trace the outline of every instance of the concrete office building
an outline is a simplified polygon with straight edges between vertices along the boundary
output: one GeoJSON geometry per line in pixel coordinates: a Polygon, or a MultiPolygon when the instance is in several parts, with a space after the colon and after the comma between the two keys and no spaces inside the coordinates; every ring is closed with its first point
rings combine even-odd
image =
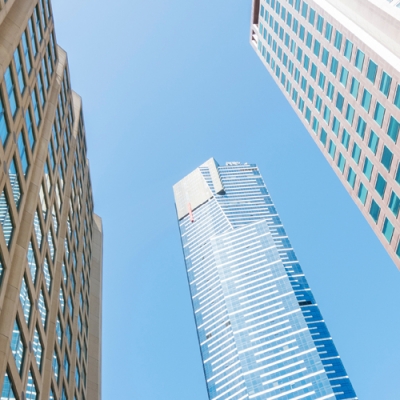
{"type": "Polygon", "coordinates": [[[319,399],[357,399],[355,393],[292,247],[258,169],[254,164],[229,163],[225,166],[219,166],[214,159],[210,159],[175,185],[174,192],[177,213],[195,320],[205,376],[210,400],[252,399],[256,400],[319,399]]]}
{"type": "Polygon", "coordinates": [[[358,206],[399,269],[400,267],[400,222],[398,218],[400,207],[400,150],[398,146],[400,122],[400,14],[399,1],[369,0],[253,0],[251,28],[251,44],[273,78],[358,206]]]}
{"type": "Polygon", "coordinates": [[[102,237],[101,219],[93,213],[93,201],[88,161],[86,157],[86,143],[81,98],[71,90],[66,53],[57,45],[51,6],[48,0],[0,0],[0,172],[0,391],[2,400],[100,399],[102,237]]]}

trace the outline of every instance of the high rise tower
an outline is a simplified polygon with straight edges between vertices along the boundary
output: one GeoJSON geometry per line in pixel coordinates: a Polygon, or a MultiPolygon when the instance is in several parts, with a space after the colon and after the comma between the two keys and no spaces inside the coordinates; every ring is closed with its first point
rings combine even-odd
{"type": "Polygon", "coordinates": [[[50,1],[0,0],[0,158],[1,164],[0,181],[0,388],[2,400],[100,399],[102,235],[101,219],[93,213],[93,200],[88,162],[86,156],[86,143],[81,98],[71,90],[66,53],[57,46],[50,1]]]}
{"type": "Polygon", "coordinates": [[[247,399],[261,400],[298,399],[353,399],[357,398],[332,340],[258,169],[254,164],[229,163],[225,166],[219,166],[214,159],[210,159],[175,185],[174,193],[183,249],[204,370],[210,400],[247,399]]]}
{"type": "Polygon", "coordinates": [[[398,0],[389,2],[382,0],[282,0],[254,0],[251,25],[251,44],[269,72],[303,123],[396,264],[400,269],[400,222],[398,218],[400,207],[400,151],[398,146],[400,123],[400,46],[398,38],[400,29],[400,5],[398,0]]]}

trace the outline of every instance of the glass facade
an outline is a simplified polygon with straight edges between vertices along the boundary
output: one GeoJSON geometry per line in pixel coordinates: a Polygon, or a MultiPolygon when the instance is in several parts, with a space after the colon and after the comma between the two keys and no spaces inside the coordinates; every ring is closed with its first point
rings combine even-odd
{"type": "Polygon", "coordinates": [[[212,158],[173,187],[174,191],[182,243],[193,308],[207,386],[210,399],[357,399],[347,374],[283,226],[257,166],[253,164],[229,163],[225,166],[219,166],[212,158]]]}
{"type": "Polygon", "coordinates": [[[381,29],[389,24],[397,27],[398,22],[390,12],[383,14],[381,5],[360,0],[347,1],[343,0],[331,1],[323,3],[312,0],[253,0],[253,10],[250,41],[253,48],[305,126],[399,268],[400,264],[400,221],[393,221],[390,241],[387,240],[387,218],[391,217],[390,202],[390,191],[384,191],[380,182],[376,193],[375,182],[381,174],[390,189],[400,190],[393,165],[398,166],[400,161],[396,148],[400,126],[400,70],[396,67],[399,51],[390,43],[398,41],[389,30],[381,29]],[[369,212],[373,201],[383,211],[379,214],[369,212]]]}

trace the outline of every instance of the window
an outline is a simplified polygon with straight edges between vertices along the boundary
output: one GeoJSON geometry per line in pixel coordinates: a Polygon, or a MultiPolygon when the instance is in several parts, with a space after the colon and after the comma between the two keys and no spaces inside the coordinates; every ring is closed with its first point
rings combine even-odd
{"type": "Polygon", "coordinates": [[[35,328],[33,340],[32,345],[33,352],[35,356],[36,362],[39,370],[41,370],[42,353],[43,351],[42,346],[39,335],[38,330],[35,328]]]}
{"type": "Polygon", "coordinates": [[[338,93],[336,101],[336,108],[341,112],[343,111],[344,99],[343,95],[339,92],[338,93]]]}
{"type": "Polygon", "coordinates": [[[356,177],[356,175],[352,168],[350,167],[348,171],[347,182],[349,183],[352,188],[354,188],[356,177]]]}
{"type": "Polygon", "coordinates": [[[69,379],[69,362],[68,357],[65,353],[64,360],[64,369],[65,375],[68,381],[69,379]]]}
{"type": "Polygon", "coordinates": [[[346,114],[346,119],[349,123],[351,126],[353,123],[355,110],[354,109],[350,104],[348,104],[346,114]]]}
{"type": "Polygon", "coordinates": [[[320,72],[318,84],[321,89],[324,90],[325,82],[325,75],[321,72],[320,72]]]}
{"type": "Polygon", "coordinates": [[[329,125],[330,120],[330,116],[331,112],[329,108],[326,105],[324,108],[324,113],[323,117],[327,124],[329,125]]]}
{"type": "Polygon", "coordinates": [[[385,145],[384,148],[381,159],[381,162],[388,171],[390,171],[391,165],[393,158],[393,154],[385,145]]]}
{"type": "Polygon", "coordinates": [[[31,56],[30,51],[27,40],[26,32],[23,32],[22,37],[22,44],[25,62],[26,68],[28,75],[30,74],[32,68],[31,63],[31,56]]]}
{"type": "Polygon", "coordinates": [[[40,292],[38,303],[38,307],[42,323],[43,326],[46,330],[47,318],[47,306],[46,306],[42,290],[40,292]]]}
{"type": "Polygon", "coordinates": [[[312,43],[313,38],[311,33],[309,32],[307,33],[306,42],[306,46],[311,49],[312,43]]]}
{"type": "Polygon", "coordinates": [[[396,218],[397,218],[400,208],[400,199],[393,190],[390,197],[389,206],[389,207],[393,213],[396,218]]]}
{"type": "Polygon", "coordinates": [[[347,150],[348,150],[350,138],[350,136],[346,129],[343,129],[342,137],[341,142],[346,149],[347,150]]]}
{"type": "Polygon", "coordinates": [[[341,84],[345,87],[346,87],[348,78],[348,70],[346,68],[342,67],[341,69],[340,80],[341,84]]]}
{"type": "Polygon", "coordinates": [[[372,200],[369,213],[375,222],[377,223],[378,219],[379,219],[380,209],[380,208],[377,203],[373,200],[372,200]]]}
{"type": "Polygon", "coordinates": [[[342,154],[343,153],[339,153],[339,155],[337,163],[338,167],[343,174],[344,168],[345,170],[346,160],[342,154]]]}
{"type": "Polygon", "coordinates": [[[353,46],[352,42],[347,39],[345,43],[344,55],[350,62],[351,60],[351,58],[353,46]]]}
{"type": "Polygon", "coordinates": [[[370,92],[368,90],[364,89],[361,103],[364,109],[368,112],[369,112],[370,108],[371,100],[372,96],[370,92]]]}
{"type": "Polygon", "coordinates": [[[376,79],[377,69],[377,64],[371,60],[369,60],[369,62],[367,72],[367,78],[374,84],[376,79]]]}
{"type": "Polygon", "coordinates": [[[337,137],[339,132],[340,126],[340,124],[339,120],[335,117],[333,119],[332,126],[332,130],[335,134],[337,137]]]}
{"type": "Polygon", "coordinates": [[[31,97],[32,103],[35,119],[36,124],[37,128],[39,126],[41,121],[39,111],[37,96],[36,91],[34,88],[32,91],[31,97]]]}
{"type": "Polygon", "coordinates": [[[313,63],[312,62],[311,69],[311,73],[310,73],[312,78],[315,80],[317,75],[317,68],[315,64],[313,63]]]}
{"type": "Polygon", "coordinates": [[[384,117],[385,113],[385,108],[378,102],[376,102],[375,110],[374,115],[374,119],[377,124],[381,127],[382,127],[384,117]]]}
{"type": "Polygon", "coordinates": [[[5,241],[8,247],[10,247],[14,227],[14,223],[11,216],[11,212],[8,199],[4,188],[0,196],[0,224],[2,228],[5,241]]]}
{"type": "Polygon", "coordinates": [[[7,141],[9,134],[8,124],[5,115],[4,107],[3,102],[1,95],[0,96],[0,139],[3,146],[4,147],[7,141]]]}
{"type": "Polygon", "coordinates": [[[4,75],[4,79],[10,108],[12,116],[15,117],[16,112],[18,108],[17,103],[17,101],[15,91],[15,86],[10,67],[8,67],[4,75]]]}
{"type": "Polygon", "coordinates": [[[363,118],[359,116],[357,123],[357,127],[356,130],[359,135],[363,140],[364,138],[364,137],[366,129],[366,123],[363,118]]]}
{"type": "Polygon", "coordinates": [[[340,52],[342,40],[342,35],[337,29],[335,36],[334,44],[335,48],[337,48],[340,52]]]}
{"type": "Polygon", "coordinates": [[[400,85],[397,86],[396,94],[394,99],[394,103],[399,109],[400,107],[400,85]]]}
{"type": "Polygon", "coordinates": [[[334,92],[334,87],[332,83],[330,82],[329,81],[327,88],[327,96],[331,101],[333,100],[334,92]]]}
{"type": "Polygon", "coordinates": [[[27,285],[26,284],[25,277],[23,277],[20,292],[20,296],[19,296],[24,315],[25,321],[28,326],[29,326],[31,311],[31,302],[29,294],[27,285]]]}
{"type": "Polygon", "coordinates": [[[316,98],[316,102],[315,106],[318,112],[321,112],[322,102],[322,100],[318,94],[316,98]]]}
{"type": "Polygon", "coordinates": [[[308,97],[311,102],[313,102],[314,96],[314,89],[310,86],[309,85],[308,92],[308,97]]]}
{"type": "Polygon", "coordinates": [[[25,350],[25,345],[24,345],[19,324],[17,320],[15,320],[12,334],[11,343],[10,342],[11,348],[12,354],[13,354],[16,365],[19,372],[21,375],[23,360],[24,362],[25,350]]]}
{"type": "Polygon", "coordinates": [[[398,136],[400,127],[400,123],[394,118],[391,115],[388,127],[387,133],[392,140],[396,143],[397,141],[398,136]]]}
{"type": "Polygon", "coordinates": [[[308,9],[308,5],[307,3],[303,1],[301,15],[305,18],[307,17],[308,9]]]}
{"type": "Polygon", "coordinates": [[[26,111],[25,116],[25,121],[27,129],[29,142],[31,149],[32,153],[35,143],[35,137],[33,129],[33,125],[31,115],[29,107],[26,111]]]}
{"type": "Polygon", "coordinates": [[[371,161],[366,157],[364,162],[363,171],[364,174],[367,178],[369,181],[371,178],[373,167],[373,165],[371,161]]]}
{"type": "Polygon", "coordinates": [[[53,356],[52,367],[56,382],[58,382],[59,374],[59,363],[57,355],[55,350],[54,349],[53,356]]]}
{"type": "Polygon", "coordinates": [[[336,150],[336,146],[332,140],[330,140],[329,149],[329,153],[332,159],[334,159],[336,150]]]}
{"type": "Polygon", "coordinates": [[[25,176],[26,176],[29,165],[27,158],[25,141],[22,131],[21,131],[19,135],[17,144],[18,146],[18,150],[21,162],[24,175],[25,176]]]}
{"type": "Polygon", "coordinates": [[[358,193],[358,197],[362,203],[363,204],[365,205],[366,200],[368,192],[368,191],[365,186],[361,183],[360,184],[360,185],[358,193]]]}
{"type": "Polygon", "coordinates": [[[28,246],[27,257],[28,267],[30,271],[32,281],[34,285],[36,284],[37,274],[38,269],[35,254],[32,246],[32,242],[30,241],[28,246]]]}
{"type": "Polygon", "coordinates": [[[14,53],[14,60],[16,68],[18,81],[19,86],[21,95],[23,92],[25,87],[25,83],[22,67],[21,59],[19,51],[19,47],[17,47],[14,53]]]}
{"type": "Polygon", "coordinates": [[[371,130],[369,139],[368,146],[375,155],[376,153],[379,141],[379,138],[374,131],[371,130]]]}
{"type": "Polygon", "coordinates": [[[358,70],[362,71],[365,55],[362,51],[358,49],[356,53],[355,65],[358,70]]]}
{"type": "Polygon", "coordinates": [[[394,226],[392,224],[386,217],[383,225],[382,232],[389,243],[391,242],[393,235],[394,230],[394,226]]]}
{"type": "Polygon", "coordinates": [[[326,145],[327,137],[327,133],[322,127],[320,137],[321,144],[322,142],[324,146],[326,145]]]}
{"type": "Polygon", "coordinates": [[[380,85],[380,90],[387,98],[390,91],[390,89],[392,78],[384,71],[383,70],[380,85]]]}
{"type": "Polygon", "coordinates": [[[317,40],[315,40],[314,43],[314,47],[313,51],[316,56],[319,57],[320,51],[320,42],[317,40]]]}
{"type": "Polygon", "coordinates": [[[9,170],[9,178],[11,187],[12,189],[13,197],[17,210],[19,206],[21,198],[21,192],[20,185],[19,174],[17,170],[15,162],[13,157],[10,163],[9,170]]]}
{"type": "Polygon", "coordinates": [[[299,36],[302,41],[304,41],[305,35],[305,29],[303,25],[300,25],[299,36]]]}
{"type": "Polygon", "coordinates": [[[354,142],[353,146],[352,155],[353,160],[358,164],[360,159],[361,154],[361,150],[359,146],[354,142]]]}
{"type": "MultiPolygon", "coordinates": [[[[322,54],[322,62],[326,67],[328,64],[329,58],[329,54],[328,50],[324,48],[322,54]]],[[[314,52],[315,54],[315,49],[314,52]]]]}
{"type": "Polygon", "coordinates": [[[319,126],[319,122],[317,118],[315,117],[314,116],[312,127],[313,131],[317,134],[319,126]]]}
{"type": "Polygon", "coordinates": [[[331,24],[327,22],[326,24],[325,37],[328,41],[331,41],[332,33],[333,28],[331,24]]]}
{"type": "Polygon", "coordinates": [[[309,68],[309,64],[310,60],[308,56],[306,55],[304,55],[303,64],[305,70],[306,68],[307,72],[309,68]]]}
{"type": "Polygon", "coordinates": [[[338,60],[334,57],[332,57],[331,65],[330,70],[330,71],[335,77],[337,74],[338,64],[338,60]]]}
{"type": "Polygon", "coordinates": [[[357,79],[353,77],[351,82],[351,86],[350,91],[351,95],[356,99],[358,98],[359,84],[360,84],[358,80],[357,79]]]}
{"type": "Polygon", "coordinates": [[[375,190],[377,191],[381,198],[385,197],[384,196],[387,184],[386,180],[384,179],[380,173],[378,173],[377,179],[375,185],[375,190]]]}
{"type": "Polygon", "coordinates": [[[37,53],[37,49],[35,33],[33,25],[32,18],[28,20],[28,24],[29,32],[31,39],[31,44],[33,52],[34,57],[36,57],[37,53]]]}
{"type": "Polygon", "coordinates": [[[306,91],[307,85],[307,81],[304,76],[303,78],[302,76],[301,83],[301,88],[303,91],[304,92],[306,91]]]}
{"type": "Polygon", "coordinates": [[[6,371],[3,383],[3,386],[1,394],[1,399],[8,400],[16,400],[16,397],[14,391],[13,385],[8,376],[8,374],[6,371]]]}

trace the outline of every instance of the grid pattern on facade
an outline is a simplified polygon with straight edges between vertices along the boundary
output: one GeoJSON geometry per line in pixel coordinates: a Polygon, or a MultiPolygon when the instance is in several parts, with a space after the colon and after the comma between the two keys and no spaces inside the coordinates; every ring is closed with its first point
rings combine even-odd
{"type": "Polygon", "coordinates": [[[312,1],[292,0],[283,1],[261,0],[258,9],[255,3],[251,42],[266,67],[360,208],[395,261],[400,266],[400,247],[399,242],[400,224],[398,219],[400,204],[400,154],[396,148],[400,126],[400,73],[370,49],[366,43],[351,32],[331,15],[312,1]]]}

